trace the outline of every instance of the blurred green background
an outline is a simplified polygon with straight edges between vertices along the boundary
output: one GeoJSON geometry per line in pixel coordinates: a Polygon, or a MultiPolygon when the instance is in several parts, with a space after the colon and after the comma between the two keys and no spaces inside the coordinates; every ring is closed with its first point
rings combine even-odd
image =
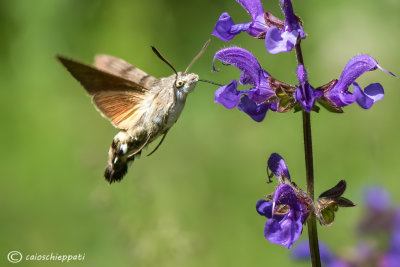
{"type": "MultiPolygon", "coordinates": [[[[150,45],[156,46],[179,70],[183,70],[208,38],[219,15],[226,10],[237,23],[250,21],[248,14],[233,0],[216,1],[208,0],[198,1],[50,0],[28,1],[0,1],[0,75],[2,90],[1,104],[2,128],[1,134],[0,231],[0,265],[8,266],[7,253],[14,249],[25,254],[85,254],[85,262],[70,262],[71,266],[230,266],[308,266],[308,263],[293,263],[288,256],[288,249],[268,243],[263,236],[264,219],[255,212],[256,201],[274,190],[275,184],[266,184],[266,161],[270,153],[279,152],[286,160],[294,181],[301,186],[305,185],[301,113],[268,113],[263,123],[256,123],[238,109],[228,110],[212,101],[216,86],[200,83],[189,97],[185,110],[159,150],[151,157],[143,157],[134,163],[122,183],[110,185],[103,178],[108,148],[117,130],[95,110],[84,90],[54,58],[57,53],[91,64],[94,54],[104,53],[123,58],[156,77],[168,76],[172,71],[151,52],[150,45]]],[[[331,114],[325,111],[312,114],[316,196],[339,181],[346,178],[349,187],[344,196],[360,203],[362,186],[377,183],[388,188],[395,200],[399,201],[400,150],[398,105],[400,99],[399,80],[379,71],[364,74],[358,81],[363,86],[380,81],[386,90],[386,98],[369,110],[363,110],[355,104],[346,108],[344,115],[331,114]]],[[[394,0],[326,0],[294,1],[295,12],[302,18],[308,36],[302,45],[311,84],[318,86],[339,76],[347,61],[354,55],[367,53],[375,57],[384,68],[400,75],[399,54],[400,1],[394,0]]],[[[268,55],[262,42],[242,33],[229,43],[213,38],[210,47],[191,69],[203,78],[226,84],[240,74],[236,69],[219,65],[221,72],[211,73],[211,63],[214,52],[229,45],[241,46],[253,52],[266,70],[276,78],[293,84],[297,83],[295,72],[296,64],[294,53],[268,55]]],[[[341,209],[332,227],[319,227],[320,239],[339,252],[355,244],[354,226],[363,208],[357,207],[352,209],[341,209]]],[[[264,9],[282,18],[278,0],[263,0],[264,9]]],[[[43,266],[43,262],[23,262],[20,266],[43,266]]],[[[47,265],[62,265],[58,261],[47,265]]]]}

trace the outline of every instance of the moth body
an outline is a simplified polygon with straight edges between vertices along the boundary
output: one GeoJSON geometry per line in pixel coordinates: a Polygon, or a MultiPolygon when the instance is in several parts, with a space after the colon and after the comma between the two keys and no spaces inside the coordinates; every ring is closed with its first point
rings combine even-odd
{"type": "Polygon", "coordinates": [[[127,171],[127,165],[140,155],[142,150],[149,144],[161,136],[166,134],[171,127],[176,123],[184,107],[186,100],[188,94],[193,91],[198,80],[198,75],[194,74],[184,74],[178,73],[178,77],[185,85],[179,89],[174,86],[167,86],[173,83],[175,79],[174,75],[156,80],[150,93],[141,102],[137,112],[137,118],[132,127],[125,130],[121,130],[114,138],[109,151],[109,159],[105,174],[106,179],[110,181],[120,181],[127,171]]]}

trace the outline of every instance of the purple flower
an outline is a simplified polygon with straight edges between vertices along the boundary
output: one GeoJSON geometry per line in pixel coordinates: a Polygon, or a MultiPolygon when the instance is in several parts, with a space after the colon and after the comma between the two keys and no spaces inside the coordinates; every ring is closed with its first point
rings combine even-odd
{"type": "MultiPolygon", "coordinates": [[[[332,253],[328,247],[323,242],[319,242],[319,247],[320,255],[322,263],[324,263],[326,267],[346,267],[351,266],[350,264],[345,262],[332,253]]],[[[309,260],[310,258],[309,242],[304,240],[300,242],[293,248],[292,253],[292,255],[291,253],[293,259],[300,260],[309,260]]]]}
{"type": "Polygon", "coordinates": [[[273,153],[268,160],[268,167],[276,177],[280,177],[284,175],[284,176],[290,180],[290,175],[286,164],[284,160],[279,154],[275,153],[273,153]]]}
{"type": "Polygon", "coordinates": [[[271,201],[262,199],[257,202],[256,207],[257,212],[262,216],[264,216],[270,219],[272,216],[272,210],[273,204],[271,201]]]}
{"type": "Polygon", "coordinates": [[[258,104],[250,99],[247,95],[244,95],[240,100],[238,107],[239,110],[244,112],[250,116],[254,121],[259,122],[263,121],[266,115],[266,112],[270,109],[270,105],[268,104],[258,104]]]}
{"type": "MultiPolygon", "coordinates": [[[[262,69],[256,58],[247,50],[237,47],[229,47],[224,49],[217,51],[214,57],[213,64],[214,67],[215,58],[223,62],[223,63],[237,67],[242,73],[239,79],[239,83],[245,85],[252,85],[252,88],[240,91],[236,90],[238,85],[236,80],[234,80],[228,84],[219,88],[215,93],[215,102],[224,105],[227,109],[232,109],[237,106],[242,111],[246,113],[254,120],[258,122],[262,121],[264,118],[268,109],[270,109],[271,105],[264,102],[276,97],[274,90],[270,86],[268,79],[270,76],[266,71],[262,69]]],[[[215,72],[217,70],[213,67],[215,72]]]]}
{"type": "Polygon", "coordinates": [[[235,108],[239,103],[242,93],[236,90],[237,86],[237,82],[238,81],[234,80],[228,84],[217,89],[214,94],[215,98],[215,102],[224,105],[226,108],[231,109],[235,108]]]}
{"type": "Polygon", "coordinates": [[[273,202],[265,200],[259,200],[256,205],[257,212],[261,215],[267,217],[268,219],[265,225],[264,232],[265,238],[272,243],[285,246],[287,248],[291,248],[294,242],[298,240],[302,232],[303,227],[302,226],[307,217],[307,212],[297,197],[296,193],[290,185],[286,184],[281,184],[276,189],[273,198],[273,202]]]}
{"type": "Polygon", "coordinates": [[[217,37],[224,41],[229,41],[234,38],[234,36],[244,31],[245,31],[250,35],[254,37],[259,37],[259,35],[266,32],[268,28],[265,22],[264,15],[264,11],[260,0],[237,0],[238,3],[249,13],[252,18],[251,22],[239,24],[235,24],[229,14],[225,12],[222,13],[215,26],[212,35],[217,37]]]}
{"type": "Polygon", "coordinates": [[[310,113],[315,103],[316,98],[320,98],[322,96],[322,92],[321,91],[317,91],[312,88],[308,81],[308,77],[307,72],[304,66],[302,65],[298,65],[297,72],[297,74],[298,80],[300,84],[297,88],[295,95],[296,101],[300,103],[303,106],[304,110],[310,113]]]}
{"type": "Polygon", "coordinates": [[[284,27],[281,29],[277,27],[270,27],[267,32],[265,38],[265,45],[268,52],[272,54],[276,54],[282,52],[288,52],[292,50],[296,43],[298,38],[305,39],[306,36],[299,20],[294,14],[292,4],[290,0],[282,0],[281,2],[283,11],[285,15],[285,20],[284,27]]]}
{"type": "Polygon", "coordinates": [[[359,105],[361,107],[365,109],[369,109],[374,103],[384,98],[384,91],[382,85],[378,83],[371,84],[364,89],[364,92],[361,88],[358,84],[358,83],[354,82],[353,85],[354,94],[356,97],[356,101],[359,105]]]}
{"type": "Polygon", "coordinates": [[[352,58],[345,67],[337,83],[330,89],[324,92],[324,98],[334,106],[340,108],[351,104],[356,101],[363,109],[368,109],[377,101],[381,100],[384,95],[383,87],[378,83],[371,84],[363,91],[355,81],[359,77],[366,72],[379,69],[392,75],[395,76],[394,74],[380,67],[375,59],[367,55],[359,55],[352,58]],[[349,87],[353,83],[354,90],[354,94],[348,91],[349,87]]]}

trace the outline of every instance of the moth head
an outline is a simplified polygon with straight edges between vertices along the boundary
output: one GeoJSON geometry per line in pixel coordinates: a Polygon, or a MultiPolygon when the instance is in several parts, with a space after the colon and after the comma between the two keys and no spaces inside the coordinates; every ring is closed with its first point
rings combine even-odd
{"type": "Polygon", "coordinates": [[[193,64],[201,55],[205,50],[211,41],[209,39],[203,46],[201,50],[199,52],[192,60],[189,64],[186,69],[183,73],[179,72],[180,73],[176,73],[176,77],[175,88],[187,94],[193,91],[199,79],[198,75],[193,73],[188,73],[189,70],[193,64]]]}
{"type": "Polygon", "coordinates": [[[175,81],[174,85],[175,89],[180,91],[186,94],[189,93],[194,90],[196,84],[199,80],[199,78],[197,74],[191,73],[187,74],[189,70],[193,64],[201,55],[205,50],[211,41],[209,39],[203,46],[201,50],[199,52],[192,60],[189,64],[184,72],[177,72],[176,70],[169,61],[168,61],[160,54],[156,48],[152,46],[152,49],[154,53],[172,69],[175,73],[176,80],[175,81]]]}
{"type": "Polygon", "coordinates": [[[175,88],[180,91],[186,94],[187,94],[193,91],[199,79],[198,75],[193,73],[187,74],[179,72],[178,72],[176,78],[177,76],[175,83],[175,88]]]}

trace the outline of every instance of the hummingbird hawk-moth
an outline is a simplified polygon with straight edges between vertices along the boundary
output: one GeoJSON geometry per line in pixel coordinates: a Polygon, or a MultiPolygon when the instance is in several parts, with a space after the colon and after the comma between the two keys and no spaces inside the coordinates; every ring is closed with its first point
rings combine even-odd
{"type": "Polygon", "coordinates": [[[193,91],[199,79],[198,74],[188,73],[190,67],[204,51],[210,42],[208,40],[203,47],[190,63],[184,72],[177,72],[169,62],[152,46],[154,53],[173,69],[175,73],[169,77],[161,78],[156,78],[121,59],[108,55],[96,55],[93,67],[61,56],[57,56],[60,61],[77,81],[78,80],[92,98],[94,104],[99,112],[120,130],[114,138],[108,153],[108,163],[104,175],[107,181],[111,183],[122,180],[127,171],[129,162],[133,162],[146,146],[162,135],[161,141],[149,155],[153,153],[161,144],[169,130],[179,118],[185,104],[187,95],[193,91]]]}

